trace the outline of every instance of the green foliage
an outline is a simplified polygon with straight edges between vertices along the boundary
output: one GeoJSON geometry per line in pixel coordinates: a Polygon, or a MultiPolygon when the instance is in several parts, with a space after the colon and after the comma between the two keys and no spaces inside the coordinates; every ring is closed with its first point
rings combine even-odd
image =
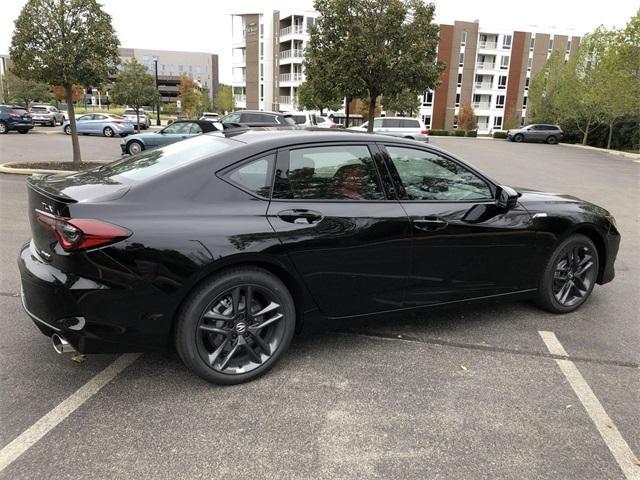
{"type": "Polygon", "coordinates": [[[16,21],[9,52],[15,73],[22,78],[65,87],[72,133],[73,161],[76,166],[81,166],[81,157],[75,122],[75,115],[73,103],[73,85],[99,85],[106,81],[109,75],[114,73],[119,62],[118,47],[119,42],[111,23],[111,17],[103,10],[97,0],[28,0],[22,9],[16,21]]]}
{"type": "Polygon", "coordinates": [[[231,85],[220,84],[216,97],[214,98],[213,107],[219,114],[224,114],[230,112],[234,110],[234,99],[231,85]]]}
{"type": "Polygon", "coordinates": [[[310,37],[306,52],[307,59],[305,63],[307,79],[312,82],[322,81],[335,86],[339,98],[369,98],[369,128],[371,132],[375,115],[376,99],[382,95],[392,97],[406,90],[421,92],[436,86],[440,74],[444,66],[436,61],[436,50],[438,39],[438,26],[433,21],[435,7],[420,0],[316,0],[314,5],[319,14],[317,21],[310,29],[310,37]]]}
{"type": "MultiPolygon", "coordinates": [[[[155,85],[155,80],[153,76],[147,73],[145,66],[140,64],[135,58],[124,64],[111,91],[111,98],[116,103],[126,105],[137,110],[145,106],[155,106],[159,101],[159,94],[155,85]]],[[[139,118],[137,124],[137,128],[139,128],[139,118]]]]}
{"type": "Polygon", "coordinates": [[[7,99],[4,101],[22,104],[25,108],[29,109],[31,102],[38,101],[48,102],[51,98],[51,94],[49,90],[49,84],[34,80],[23,79],[17,76],[10,70],[7,70],[5,77],[7,93],[7,99]]]}
{"type": "Polygon", "coordinates": [[[309,69],[314,72],[311,77],[301,84],[298,89],[298,108],[305,110],[317,110],[322,112],[326,109],[331,110],[338,110],[342,105],[342,100],[333,82],[326,76],[325,72],[316,72],[316,64],[310,64],[305,58],[305,63],[307,65],[307,78],[309,78],[309,69]]]}
{"type": "Polygon", "coordinates": [[[500,139],[506,139],[507,137],[507,132],[505,131],[494,131],[493,134],[493,138],[500,139]]]}
{"type": "Polygon", "coordinates": [[[466,132],[466,136],[469,137],[477,137],[477,130],[469,130],[466,132]]]}
{"type": "Polygon", "coordinates": [[[401,116],[415,117],[419,114],[420,100],[419,96],[421,92],[412,91],[408,89],[404,89],[403,91],[398,93],[384,96],[382,102],[383,107],[386,112],[396,112],[401,116]]]}
{"type": "Polygon", "coordinates": [[[449,131],[445,130],[438,129],[434,129],[429,131],[429,135],[434,136],[447,136],[451,133],[449,131]]]}
{"type": "Polygon", "coordinates": [[[454,136],[462,137],[466,136],[466,131],[459,128],[460,129],[457,129],[453,132],[454,136]]]}
{"type": "Polygon", "coordinates": [[[471,104],[468,102],[461,106],[458,116],[458,127],[464,130],[473,130],[477,129],[477,118],[471,104]]]}
{"type": "Polygon", "coordinates": [[[202,104],[202,93],[198,87],[197,83],[185,74],[183,74],[180,83],[178,87],[179,97],[181,101],[181,113],[182,117],[191,118],[195,118],[201,112],[200,108],[202,104]]]}

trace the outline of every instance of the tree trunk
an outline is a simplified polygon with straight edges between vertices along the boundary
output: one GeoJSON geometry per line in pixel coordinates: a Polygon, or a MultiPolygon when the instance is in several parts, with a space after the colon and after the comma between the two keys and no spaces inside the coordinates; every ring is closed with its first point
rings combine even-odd
{"type": "Polygon", "coordinates": [[[583,137],[582,144],[583,145],[587,145],[587,142],[590,125],[590,120],[589,120],[586,125],[583,137]]]}
{"type": "Polygon", "coordinates": [[[375,114],[377,96],[371,92],[369,102],[368,120],[367,133],[373,133],[375,114]]]}
{"type": "Polygon", "coordinates": [[[610,121],[609,126],[609,131],[607,145],[607,149],[611,149],[612,134],[613,130],[614,121],[610,121]]]}
{"type": "Polygon", "coordinates": [[[346,104],[345,105],[346,118],[345,121],[345,128],[349,128],[349,122],[350,118],[349,106],[351,98],[347,97],[345,99],[346,104]]]}
{"type": "Polygon", "coordinates": [[[79,170],[81,166],[81,155],[77,130],[76,126],[75,115],[73,100],[73,88],[71,84],[65,85],[65,95],[69,119],[69,123],[71,131],[73,158],[73,168],[79,170]]]}
{"type": "Polygon", "coordinates": [[[140,133],[140,129],[139,114],[139,110],[140,109],[136,108],[136,119],[137,117],[136,126],[136,130],[139,134],[140,133]]]}

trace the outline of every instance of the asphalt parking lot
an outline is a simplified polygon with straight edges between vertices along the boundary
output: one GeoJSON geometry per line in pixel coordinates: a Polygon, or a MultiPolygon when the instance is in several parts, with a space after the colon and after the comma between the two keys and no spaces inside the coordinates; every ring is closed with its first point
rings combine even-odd
{"type": "MultiPolygon", "coordinates": [[[[440,309],[415,316],[315,325],[296,337],[288,354],[270,373],[255,382],[235,387],[212,386],[191,375],[177,358],[150,354],[122,359],[128,366],[66,416],[53,409],[118,360],[116,356],[94,355],[81,365],[57,354],[21,310],[16,257],[20,245],[29,238],[24,177],[0,175],[0,263],[0,317],[4,323],[0,344],[0,479],[69,478],[208,479],[212,478],[337,479],[393,478],[406,479],[619,479],[640,478],[640,469],[628,457],[625,471],[613,455],[621,437],[635,455],[640,455],[640,209],[640,163],[604,153],[568,147],[461,138],[433,139],[433,143],[464,157],[504,184],[570,193],[603,206],[616,217],[622,238],[614,282],[597,288],[582,309],[565,316],[550,315],[525,302],[440,309]],[[576,379],[565,372],[569,361],[602,407],[602,413],[575,391],[576,379]],[[51,428],[34,443],[34,426],[45,414],[51,428]],[[539,332],[552,332],[568,356],[559,355],[539,332]],[[7,450],[25,451],[2,469],[7,450]]],[[[70,157],[70,138],[56,134],[5,135],[0,138],[0,162],[24,159],[61,159],[70,157]]],[[[84,160],[119,159],[118,139],[82,137],[84,160]]]]}

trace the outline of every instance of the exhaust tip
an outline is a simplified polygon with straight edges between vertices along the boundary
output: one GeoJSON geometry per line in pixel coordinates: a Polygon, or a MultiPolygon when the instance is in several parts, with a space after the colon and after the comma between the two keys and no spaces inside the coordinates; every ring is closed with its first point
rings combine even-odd
{"type": "Polygon", "coordinates": [[[51,338],[52,340],[52,345],[56,353],[60,354],[74,352],[75,350],[64,338],[57,334],[53,334],[51,338]]]}

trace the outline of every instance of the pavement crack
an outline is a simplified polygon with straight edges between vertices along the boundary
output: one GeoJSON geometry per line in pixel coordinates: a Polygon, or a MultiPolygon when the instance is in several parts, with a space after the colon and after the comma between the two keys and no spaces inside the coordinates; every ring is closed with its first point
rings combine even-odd
{"type": "Polygon", "coordinates": [[[0,296],[5,297],[19,297],[20,295],[19,293],[5,292],[0,292],[0,296]]]}
{"type": "Polygon", "coordinates": [[[457,348],[504,353],[535,357],[540,357],[552,359],[570,360],[575,362],[579,362],[633,368],[640,368],[640,364],[635,362],[629,362],[620,360],[606,359],[569,355],[567,356],[540,351],[534,351],[500,347],[490,345],[459,342],[434,338],[421,338],[409,336],[404,334],[400,337],[396,334],[364,331],[346,330],[335,330],[330,332],[333,334],[358,336],[378,339],[391,340],[403,342],[418,343],[452,347],[457,348]]]}

